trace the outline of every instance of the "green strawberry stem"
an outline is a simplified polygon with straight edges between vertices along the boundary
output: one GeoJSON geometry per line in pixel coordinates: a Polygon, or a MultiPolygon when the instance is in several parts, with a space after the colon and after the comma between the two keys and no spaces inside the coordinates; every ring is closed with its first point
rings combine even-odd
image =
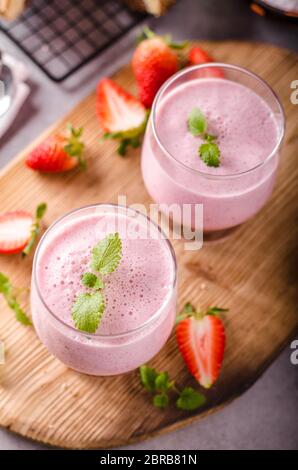
{"type": "Polygon", "coordinates": [[[172,37],[169,33],[163,36],[159,36],[146,25],[145,25],[141,33],[137,38],[137,44],[138,44],[144,40],[149,39],[151,39],[157,37],[161,37],[167,45],[173,49],[180,50],[181,50],[188,46],[189,42],[187,41],[183,41],[179,43],[173,42],[172,37]]]}
{"type": "Polygon", "coordinates": [[[133,129],[129,129],[124,131],[114,132],[107,132],[103,135],[102,139],[104,140],[109,139],[116,140],[120,143],[117,149],[118,154],[122,157],[126,155],[126,152],[129,146],[133,148],[138,148],[141,144],[141,138],[144,133],[146,129],[147,124],[150,112],[150,110],[147,110],[146,115],[144,120],[140,126],[133,129]]]}
{"type": "Polygon", "coordinates": [[[85,146],[81,138],[83,131],[83,127],[77,128],[73,127],[70,123],[67,126],[70,135],[66,138],[67,143],[64,147],[64,151],[70,156],[78,159],[80,169],[85,170],[87,166],[85,158],[83,157],[83,153],[85,146]]]}

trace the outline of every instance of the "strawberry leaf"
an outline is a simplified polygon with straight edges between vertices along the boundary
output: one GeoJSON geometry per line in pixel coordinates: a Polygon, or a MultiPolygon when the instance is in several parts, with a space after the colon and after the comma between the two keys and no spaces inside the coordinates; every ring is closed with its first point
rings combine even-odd
{"type": "Polygon", "coordinates": [[[229,309],[217,307],[218,306],[213,306],[215,307],[209,307],[207,310],[206,314],[209,315],[217,316],[219,314],[224,312],[228,312],[229,310],[229,309]]]}

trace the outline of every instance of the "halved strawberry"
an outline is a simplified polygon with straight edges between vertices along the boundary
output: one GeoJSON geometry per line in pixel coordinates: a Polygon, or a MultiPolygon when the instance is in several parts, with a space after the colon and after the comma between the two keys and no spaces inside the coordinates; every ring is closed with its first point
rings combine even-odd
{"type": "Polygon", "coordinates": [[[21,252],[25,247],[30,239],[33,220],[31,214],[25,211],[14,211],[0,214],[0,254],[12,254],[21,252]]]}
{"type": "Polygon", "coordinates": [[[97,85],[97,97],[96,108],[97,114],[101,127],[105,133],[105,138],[117,139],[121,141],[127,141],[127,145],[139,144],[138,139],[145,130],[148,116],[146,109],[139,100],[127,92],[112,80],[104,77],[97,85]]]}
{"type": "MultiPolygon", "coordinates": [[[[189,52],[189,65],[200,65],[214,62],[214,59],[203,49],[197,46],[193,46],[189,52]]],[[[199,74],[200,78],[210,77],[219,78],[223,78],[224,74],[220,68],[212,66],[214,67],[203,68],[205,69],[201,70],[199,74]]]]}
{"type": "Polygon", "coordinates": [[[185,318],[178,323],[176,330],[176,336],[179,349],[186,364],[190,372],[203,387],[210,388],[218,377],[221,367],[223,359],[225,346],[225,333],[222,320],[214,313],[225,309],[211,308],[206,313],[191,311],[185,314],[185,318]]]}
{"type": "Polygon", "coordinates": [[[196,46],[194,46],[190,49],[189,54],[189,63],[192,65],[196,65],[203,64],[211,62],[214,62],[214,60],[205,50],[200,47],[196,46]]]}
{"type": "Polygon", "coordinates": [[[83,132],[83,128],[76,129],[70,125],[68,127],[68,133],[62,134],[55,134],[50,136],[29,153],[26,159],[27,166],[34,170],[53,173],[64,172],[70,170],[78,165],[82,168],[86,168],[86,163],[82,155],[84,148],[84,144],[81,140],[81,136],[83,132]]]}

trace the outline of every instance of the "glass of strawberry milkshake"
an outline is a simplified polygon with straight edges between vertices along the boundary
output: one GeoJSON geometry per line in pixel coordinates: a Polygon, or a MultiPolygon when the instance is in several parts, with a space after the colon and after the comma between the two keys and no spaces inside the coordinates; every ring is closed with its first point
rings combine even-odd
{"type": "Polygon", "coordinates": [[[155,99],[146,133],[142,151],[142,173],[146,188],[154,201],[167,207],[170,214],[172,205],[178,205],[181,209],[181,219],[173,221],[181,224],[184,204],[191,205],[189,227],[195,230],[195,204],[203,204],[203,229],[205,233],[222,231],[239,225],[258,213],[270,196],[273,190],[279,159],[279,153],[284,134],[285,120],[283,109],[274,91],[261,78],[247,70],[237,66],[215,63],[210,63],[184,69],[172,77],[163,85],[155,99]]]}
{"type": "Polygon", "coordinates": [[[68,366],[80,372],[93,375],[111,375],[124,373],[133,370],[156,355],[166,342],[173,328],[176,312],[176,259],[171,244],[162,233],[161,229],[140,212],[124,207],[108,204],[98,204],[75,210],[67,214],[54,223],[43,236],[36,251],[33,264],[31,303],[33,322],[38,336],[51,353],[68,366]]]}

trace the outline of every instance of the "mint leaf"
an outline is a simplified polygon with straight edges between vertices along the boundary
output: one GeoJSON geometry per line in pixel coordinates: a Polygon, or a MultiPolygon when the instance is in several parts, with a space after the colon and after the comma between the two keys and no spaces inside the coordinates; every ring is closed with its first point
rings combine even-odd
{"type": "Polygon", "coordinates": [[[167,391],[172,387],[172,382],[170,382],[168,373],[167,372],[163,372],[158,374],[155,380],[155,389],[158,391],[166,392],[167,391]]]}
{"type": "Polygon", "coordinates": [[[16,320],[26,326],[31,326],[32,324],[31,320],[29,318],[17,301],[13,296],[10,300],[7,300],[9,306],[15,313],[16,320]]]}
{"type": "Polygon", "coordinates": [[[198,108],[193,108],[193,109],[190,114],[188,120],[188,125],[189,131],[193,134],[191,135],[197,136],[201,135],[205,133],[207,128],[207,122],[205,117],[201,110],[198,108]]]}
{"type": "Polygon", "coordinates": [[[165,408],[167,407],[169,403],[169,399],[167,395],[167,394],[162,393],[154,396],[153,401],[154,406],[158,407],[159,408],[165,408]]]}
{"type": "Polygon", "coordinates": [[[103,280],[94,274],[90,272],[85,272],[87,273],[84,273],[81,280],[82,280],[82,284],[87,287],[95,289],[95,290],[102,289],[104,286],[103,280]]]}
{"type": "Polygon", "coordinates": [[[28,326],[33,324],[19,304],[13,292],[14,290],[12,285],[8,277],[4,273],[0,272],[0,293],[2,293],[9,307],[15,312],[15,316],[17,320],[24,325],[28,326]]]}
{"type": "Polygon", "coordinates": [[[213,306],[215,307],[209,307],[207,310],[206,314],[209,315],[213,315],[215,316],[219,314],[220,313],[224,312],[228,312],[229,310],[229,309],[217,307],[218,306],[213,306]]]}
{"type": "Polygon", "coordinates": [[[43,217],[47,209],[47,205],[46,203],[42,203],[38,205],[36,211],[36,220],[39,222],[43,217]]]}
{"type": "Polygon", "coordinates": [[[214,142],[217,138],[217,136],[210,134],[205,134],[204,136],[204,140],[205,140],[210,143],[214,142]]]}
{"type": "Polygon", "coordinates": [[[214,143],[202,143],[199,149],[199,153],[201,158],[207,166],[218,167],[220,164],[220,151],[218,145],[214,143]]]}
{"type": "Polygon", "coordinates": [[[4,296],[9,294],[11,291],[11,289],[12,287],[8,277],[1,272],[0,273],[0,291],[4,296]]]}
{"type": "Polygon", "coordinates": [[[141,382],[145,389],[151,393],[155,392],[155,381],[158,375],[158,374],[155,369],[151,368],[150,367],[146,365],[142,365],[139,370],[140,372],[140,376],[141,382]]]}
{"type": "Polygon", "coordinates": [[[103,313],[105,308],[105,304],[103,296],[99,291],[94,293],[83,293],[78,295],[72,307],[72,317],[74,322],[77,329],[90,333],[95,333],[98,327],[103,313]]]}
{"type": "Polygon", "coordinates": [[[121,258],[122,252],[122,245],[121,240],[118,233],[114,233],[109,235],[99,242],[92,250],[92,255],[91,266],[93,270],[98,272],[103,275],[109,274],[116,270],[119,264],[121,258]]]}
{"type": "Polygon", "coordinates": [[[22,252],[23,257],[29,254],[35,244],[40,232],[40,229],[41,221],[47,209],[47,205],[46,203],[42,203],[37,206],[35,217],[35,220],[31,228],[31,235],[29,240],[22,252]]]}
{"type": "Polygon", "coordinates": [[[181,392],[179,397],[176,403],[177,408],[183,410],[194,410],[200,407],[205,404],[206,400],[206,398],[200,393],[195,390],[191,387],[185,387],[181,392]]]}

